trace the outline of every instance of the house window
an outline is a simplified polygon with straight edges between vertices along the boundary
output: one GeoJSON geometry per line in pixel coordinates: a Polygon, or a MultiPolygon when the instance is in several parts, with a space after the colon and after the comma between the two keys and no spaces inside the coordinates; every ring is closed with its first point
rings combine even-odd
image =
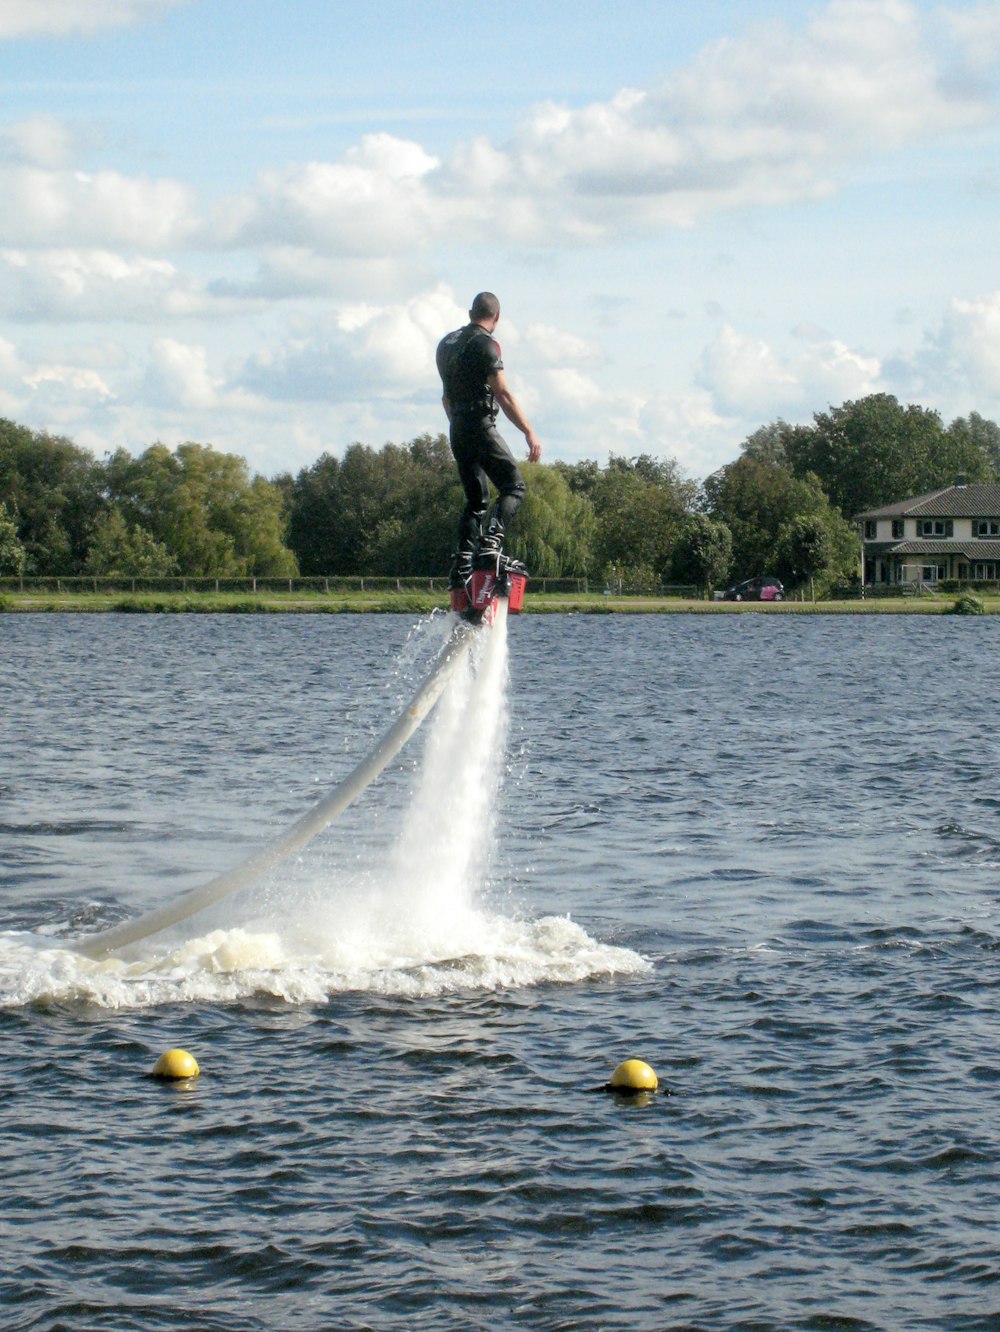
{"type": "Polygon", "coordinates": [[[1000,519],[995,518],[973,519],[973,535],[978,538],[987,538],[1000,536],[1000,519]]]}
{"type": "Polygon", "coordinates": [[[864,524],[864,538],[867,540],[874,540],[877,536],[877,522],[873,520],[866,520],[864,524]]]}
{"type": "Polygon", "coordinates": [[[892,522],[892,535],[894,539],[899,539],[904,537],[904,521],[901,519],[894,519],[892,522]]]}
{"type": "Polygon", "coordinates": [[[998,566],[996,562],[976,562],[973,566],[973,581],[981,581],[985,582],[997,580],[997,572],[998,566]]]}
{"type": "Polygon", "coordinates": [[[920,519],[918,523],[918,534],[922,537],[953,537],[953,519],[920,519]]]}

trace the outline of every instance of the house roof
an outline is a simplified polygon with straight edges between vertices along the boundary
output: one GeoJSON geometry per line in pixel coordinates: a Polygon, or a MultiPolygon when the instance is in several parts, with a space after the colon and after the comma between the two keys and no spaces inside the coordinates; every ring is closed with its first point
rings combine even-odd
{"type": "Polygon", "coordinates": [[[1000,560],[1000,541],[976,540],[957,541],[935,540],[910,540],[888,545],[881,545],[880,552],[896,555],[961,555],[971,560],[1000,560]]]}
{"type": "Polygon", "coordinates": [[[967,517],[1000,517],[1000,484],[977,484],[972,485],[954,485],[862,513],[857,516],[859,520],[907,516],[967,517]]]}

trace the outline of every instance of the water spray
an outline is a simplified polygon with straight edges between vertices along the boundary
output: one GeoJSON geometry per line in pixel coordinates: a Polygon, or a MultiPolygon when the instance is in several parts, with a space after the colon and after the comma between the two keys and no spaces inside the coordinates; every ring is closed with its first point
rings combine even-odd
{"type": "MultiPolygon", "coordinates": [[[[301,850],[364,792],[400,751],[435,706],[477,636],[476,624],[461,620],[454,627],[433,668],[404,711],[363,761],[308,813],[296,822],[285,834],[232,869],[187,892],[173,902],[111,928],[72,942],[71,948],[79,954],[95,960],[184,921],[240,889],[258,882],[264,875],[301,850]]],[[[503,627],[508,607],[504,596],[498,597],[491,621],[503,627]]]]}

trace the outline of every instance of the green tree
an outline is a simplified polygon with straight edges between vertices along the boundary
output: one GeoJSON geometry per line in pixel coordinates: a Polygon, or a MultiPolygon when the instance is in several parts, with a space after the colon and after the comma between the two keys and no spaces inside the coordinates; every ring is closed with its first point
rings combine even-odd
{"type": "Polygon", "coordinates": [[[732,560],[732,534],[724,522],[714,520],[704,513],[696,512],[688,515],[682,525],[673,556],[672,574],[677,583],[693,583],[710,597],[714,589],[725,582],[732,560]]]}
{"type": "Polygon", "coordinates": [[[772,463],[785,466],[788,461],[786,454],[786,440],[794,428],[780,418],[776,421],[760,427],[744,440],[741,452],[755,461],[772,463]]]}
{"type": "Polygon", "coordinates": [[[128,527],[119,510],[111,507],[98,519],[86,562],[87,572],[97,575],[113,576],[156,577],[170,576],[177,572],[177,562],[163,543],[157,542],[151,533],[137,524],[128,527]]]}
{"type": "Polygon", "coordinates": [[[376,527],[366,566],[384,574],[434,575],[447,570],[455,543],[459,512],[464,501],[447,438],[443,435],[432,436],[425,434],[403,446],[385,445],[380,456],[383,478],[384,512],[376,527]]]}
{"type": "Polygon", "coordinates": [[[797,515],[784,525],[779,534],[776,552],[776,571],[783,580],[792,587],[809,584],[814,595],[815,579],[828,571],[833,560],[834,546],[828,518],[818,512],[797,515]]]}
{"type": "Polygon", "coordinates": [[[325,453],[314,465],[300,472],[294,484],[289,525],[290,541],[306,573],[431,575],[447,569],[455,540],[462,499],[456,471],[446,436],[425,434],[402,446],[390,443],[379,450],[355,442],[339,460],[325,453]]]}
{"type": "Polygon", "coordinates": [[[955,450],[955,472],[961,472],[963,465],[968,467],[967,479],[971,481],[1000,481],[1000,426],[976,412],[971,412],[967,418],[956,418],[946,430],[949,442],[955,450]],[[973,468],[968,460],[978,453],[985,462],[987,470],[985,476],[973,468]]]}
{"type": "Polygon", "coordinates": [[[311,576],[343,572],[338,543],[340,520],[339,480],[340,460],[324,452],[310,467],[302,469],[295,480],[291,498],[289,518],[289,543],[298,560],[302,573],[311,576]]]}
{"type": "Polygon", "coordinates": [[[94,522],[103,505],[103,472],[90,453],[74,445],[69,439],[32,431],[7,420],[0,420],[0,498],[16,525],[18,537],[25,551],[25,567],[28,572],[51,575],[79,573],[83,568],[94,522]]]}
{"type": "Polygon", "coordinates": [[[781,465],[752,459],[745,455],[708,477],[704,485],[704,508],[711,518],[726,524],[732,533],[732,560],[730,575],[733,581],[775,572],[787,534],[797,518],[815,518],[827,530],[829,541],[829,575],[849,577],[857,562],[858,541],[853,527],[832,507],[816,476],[796,477],[781,465]]]}
{"type": "Polygon", "coordinates": [[[613,564],[624,581],[634,581],[641,571],[651,571],[662,580],[669,572],[673,551],[683,522],[697,493],[695,484],[683,478],[677,464],[672,461],[658,462],[644,455],[639,459],[628,460],[612,456],[590,491],[596,522],[593,546],[593,572],[600,572],[613,564]]]}
{"type": "Polygon", "coordinates": [[[196,443],[184,443],[174,451],[156,443],[136,459],[121,449],[106,462],[108,500],[119,509],[127,529],[138,525],[171,553],[181,574],[192,576],[293,576],[297,571],[296,559],[284,542],[283,493],[262,477],[251,478],[245,460],[196,443]]]}
{"type": "Polygon", "coordinates": [[[26,560],[26,553],[19,538],[16,525],[10,516],[4,503],[0,503],[0,575],[19,575],[24,571],[26,560]]]}
{"type": "Polygon", "coordinates": [[[978,446],[961,432],[946,433],[939,413],[916,405],[904,407],[890,394],[876,394],[815,415],[813,427],[786,431],[784,445],[789,467],[798,478],[814,473],[833,504],[848,518],[869,509],[952,484],[957,474],[962,473],[971,481],[986,479],[990,467],[978,446]]]}
{"type": "Polygon", "coordinates": [[[572,492],[590,497],[601,478],[601,468],[595,460],[584,460],[571,464],[562,460],[558,460],[551,465],[565,480],[572,492]]]}

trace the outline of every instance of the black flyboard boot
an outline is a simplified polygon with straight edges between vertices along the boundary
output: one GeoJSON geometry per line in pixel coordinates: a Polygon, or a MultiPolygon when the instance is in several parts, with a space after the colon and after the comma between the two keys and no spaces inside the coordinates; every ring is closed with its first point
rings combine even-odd
{"type": "Polygon", "coordinates": [[[486,534],[479,544],[474,560],[474,569],[479,570],[488,570],[492,571],[499,585],[503,585],[507,574],[512,573],[526,574],[526,568],[522,563],[506,555],[503,551],[504,528],[493,518],[486,534]]]}
{"type": "Polygon", "coordinates": [[[449,589],[460,590],[466,588],[472,575],[475,550],[471,544],[467,546],[463,544],[454,553],[449,574],[449,589]]]}

